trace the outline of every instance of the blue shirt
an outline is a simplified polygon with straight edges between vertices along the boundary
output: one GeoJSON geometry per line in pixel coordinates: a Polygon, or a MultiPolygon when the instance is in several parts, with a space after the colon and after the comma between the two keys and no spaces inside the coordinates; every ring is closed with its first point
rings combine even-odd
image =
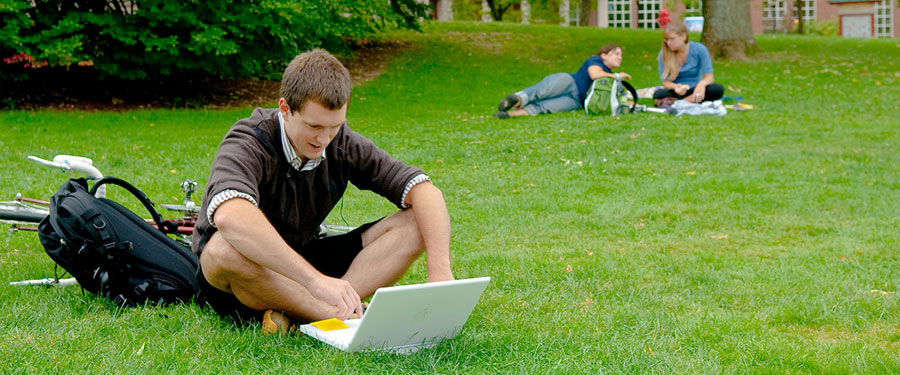
{"type": "Polygon", "coordinates": [[[592,80],[588,72],[588,68],[591,66],[598,66],[604,71],[611,74],[611,70],[606,66],[599,55],[593,55],[586,60],[577,72],[571,75],[577,87],[579,95],[579,103],[583,103],[587,96],[587,92],[590,87],[592,80]]]}
{"type": "MultiPolygon", "coordinates": [[[[701,79],[704,74],[709,74],[713,73],[713,69],[710,56],[706,47],[700,43],[691,41],[689,44],[689,52],[685,62],[681,65],[679,73],[673,82],[677,84],[687,84],[693,89],[701,79]]],[[[659,75],[662,80],[668,80],[663,76],[664,66],[661,51],[658,57],[658,69],[659,75]]]]}

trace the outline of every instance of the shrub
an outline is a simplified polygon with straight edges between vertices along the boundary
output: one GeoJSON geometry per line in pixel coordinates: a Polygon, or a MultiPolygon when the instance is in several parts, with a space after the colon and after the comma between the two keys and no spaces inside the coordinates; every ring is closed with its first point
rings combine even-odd
{"type": "Polygon", "coordinates": [[[108,76],[126,79],[149,79],[168,76],[197,75],[225,78],[244,77],[277,78],[289,60],[299,52],[317,47],[339,52],[345,51],[351,41],[367,37],[391,25],[417,29],[417,18],[424,14],[426,6],[411,0],[374,1],[358,0],[306,0],[292,1],[270,0],[188,0],[184,1],[144,0],[124,1],[118,0],[44,1],[0,0],[0,17],[7,21],[0,31],[0,55],[3,59],[3,79],[22,78],[32,69],[43,67],[69,68],[75,66],[91,67],[101,78],[108,76]]]}
{"type": "Polygon", "coordinates": [[[835,17],[835,19],[826,20],[822,21],[811,21],[806,24],[804,30],[805,34],[825,36],[834,36],[838,35],[838,21],[835,17]]]}

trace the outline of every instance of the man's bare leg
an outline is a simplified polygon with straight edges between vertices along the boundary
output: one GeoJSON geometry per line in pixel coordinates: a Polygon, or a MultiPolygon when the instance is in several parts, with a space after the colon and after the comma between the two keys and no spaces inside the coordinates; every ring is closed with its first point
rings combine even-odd
{"type": "Polygon", "coordinates": [[[338,308],[314,298],[304,286],[280,274],[257,264],[244,257],[226,241],[219,233],[215,233],[206,245],[200,259],[203,275],[213,287],[235,295],[244,305],[256,310],[273,310],[282,311],[295,318],[305,321],[321,320],[337,316],[338,308]]]}
{"type": "MultiPolygon", "coordinates": [[[[330,318],[337,315],[337,308],[314,298],[304,286],[273,271],[248,260],[216,233],[206,245],[200,259],[204,276],[212,286],[235,295],[244,305],[257,310],[277,310],[304,321],[310,321],[330,318]]],[[[415,218],[411,210],[397,212],[378,222],[362,234],[363,249],[352,263],[342,279],[349,281],[362,298],[369,296],[379,287],[391,285],[401,278],[409,267],[423,251],[422,237],[416,225],[415,218]]]]}
{"type": "Polygon", "coordinates": [[[415,217],[411,208],[390,215],[366,230],[362,235],[363,250],[356,257],[342,279],[349,281],[359,295],[364,298],[373,294],[377,288],[394,284],[404,275],[411,265],[425,251],[422,236],[415,221],[415,217]]]}

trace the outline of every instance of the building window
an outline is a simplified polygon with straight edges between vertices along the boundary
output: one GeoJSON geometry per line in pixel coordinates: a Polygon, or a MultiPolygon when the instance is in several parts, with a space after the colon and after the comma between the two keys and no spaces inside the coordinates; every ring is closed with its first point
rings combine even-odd
{"type": "Polygon", "coordinates": [[[631,28],[631,0],[608,0],[608,7],[609,27],[614,28],[631,28]]]}
{"type": "Polygon", "coordinates": [[[893,37],[894,35],[893,27],[894,11],[893,0],[882,0],[881,2],[876,4],[875,25],[875,37],[893,37]]]}
{"type": "MultiPolygon", "coordinates": [[[[784,20],[786,0],[763,0],[763,24],[765,32],[784,32],[784,20]]],[[[802,0],[803,7],[802,14],[804,24],[807,25],[816,20],[816,0],[802,0]]],[[[793,1],[793,16],[796,23],[799,18],[801,11],[797,6],[800,1],[793,1]]]]}

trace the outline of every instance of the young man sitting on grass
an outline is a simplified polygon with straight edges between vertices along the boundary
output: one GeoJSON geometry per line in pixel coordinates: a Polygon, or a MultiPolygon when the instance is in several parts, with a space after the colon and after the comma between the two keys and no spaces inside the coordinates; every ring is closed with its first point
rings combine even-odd
{"type": "Polygon", "coordinates": [[[217,313],[244,321],[261,321],[265,332],[285,332],[293,327],[292,320],[312,321],[330,318],[345,319],[362,314],[361,299],[371,295],[377,288],[397,282],[424,250],[429,282],[453,279],[449,258],[450,222],[443,196],[423,171],[395,160],[369,140],[349,129],[345,119],[352,86],[348,70],[328,52],[316,49],[297,56],[284,71],[278,108],[254,110],[250,117],[236,122],[223,138],[213,162],[193,240],[193,248],[200,258],[198,276],[201,286],[199,301],[210,305],[217,313]],[[395,213],[345,234],[322,238],[317,237],[319,226],[344,193],[348,183],[383,196],[401,208],[395,213]]]}

